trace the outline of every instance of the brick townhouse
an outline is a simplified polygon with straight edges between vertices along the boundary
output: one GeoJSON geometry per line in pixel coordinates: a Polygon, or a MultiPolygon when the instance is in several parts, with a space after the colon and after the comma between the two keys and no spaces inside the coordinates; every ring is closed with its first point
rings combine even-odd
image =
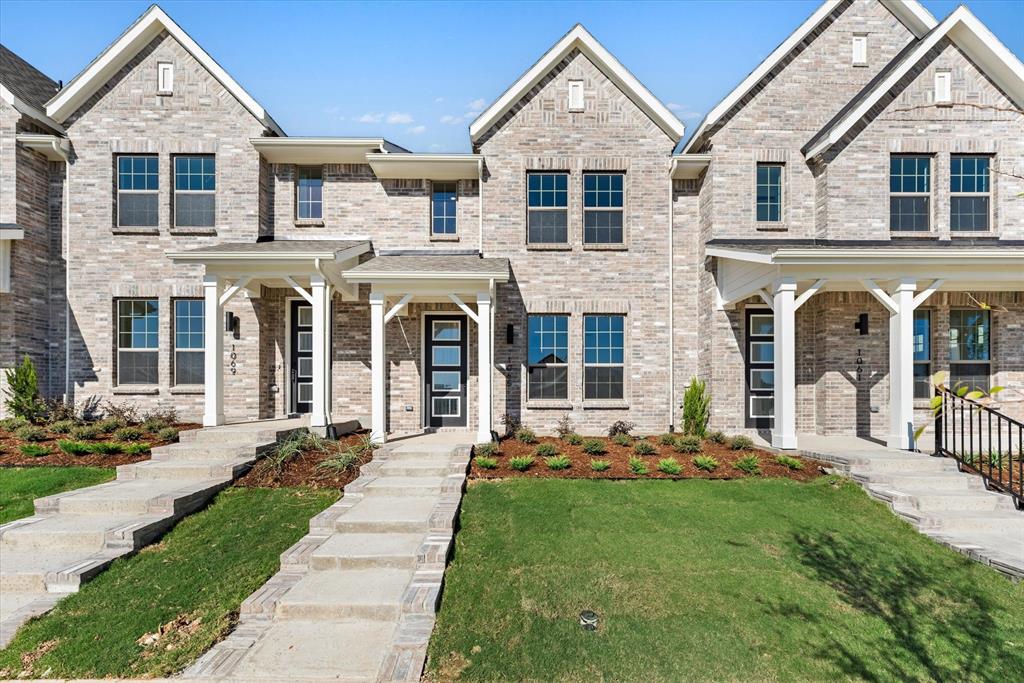
{"type": "Polygon", "coordinates": [[[154,5],[63,88],[4,48],[0,112],[0,368],[30,354],[46,395],[170,406],[209,425],[308,412],[311,428],[360,423],[379,438],[431,428],[468,429],[487,439],[506,412],[545,432],[568,414],[581,432],[599,432],[618,419],[654,433],[677,427],[682,393],[692,376],[708,380],[715,429],[759,434],[780,448],[795,448],[800,433],[874,435],[895,446],[911,446],[911,424],[926,414],[930,374],[940,370],[976,386],[1005,385],[1003,410],[1024,414],[1024,65],[963,6],[940,22],[913,0],[826,1],[686,136],[683,124],[582,26],[573,27],[469,126],[472,154],[420,154],[379,138],[292,137],[166,13],[154,5]]]}

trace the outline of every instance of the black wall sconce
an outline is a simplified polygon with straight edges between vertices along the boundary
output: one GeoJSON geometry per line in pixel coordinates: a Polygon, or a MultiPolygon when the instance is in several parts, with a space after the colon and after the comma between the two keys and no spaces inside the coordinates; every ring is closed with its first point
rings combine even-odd
{"type": "Polygon", "coordinates": [[[858,330],[861,336],[868,335],[869,331],[869,317],[867,313],[860,313],[857,321],[854,325],[854,329],[858,330]]]}
{"type": "Polygon", "coordinates": [[[514,325],[510,323],[506,327],[506,344],[510,345],[514,343],[514,325]]]}
{"type": "Polygon", "coordinates": [[[225,316],[224,331],[233,334],[234,339],[240,339],[240,318],[229,311],[225,311],[225,316]]]}

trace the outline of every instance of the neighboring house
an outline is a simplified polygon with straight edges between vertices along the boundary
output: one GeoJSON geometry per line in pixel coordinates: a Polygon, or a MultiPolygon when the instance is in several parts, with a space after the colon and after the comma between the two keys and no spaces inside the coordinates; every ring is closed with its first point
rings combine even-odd
{"type": "MultiPolygon", "coordinates": [[[[506,412],[545,432],[567,413],[581,432],[601,432],[616,420],[630,420],[644,433],[675,428],[684,386],[693,375],[709,380],[715,429],[761,432],[779,447],[795,448],[798,433],[875,434],[904,447],[929,374],[945,367],[971,383],[1024,388],[1024,67],[963,7],[939,24],[918,2],[895,0],[828,1],[707,116],[685,145],[683,124],[581,26],[572,29],[470,126],[471,154],[416,154],[380,138],[292,138],[160,8],[154,6],[38,112],[51,127],[16,146],[47,170],[46,296],[24,292],[15,266],[11,295],[0,294],[4,320],[11,305],[41,317],[37,337],[18,336],[0,366],[29,351],[44,368],[46,393],[173,407],[209,425],[307,412],[314,428],[359,421],[377,436],[435,428],[469,429],[486,439],[506,412]]],[[[4,175],[4,222],[28,228],[6,216],[11,185],[4,175]]],[[[13,150],[5,107],[3,153],[13,150]]]]}

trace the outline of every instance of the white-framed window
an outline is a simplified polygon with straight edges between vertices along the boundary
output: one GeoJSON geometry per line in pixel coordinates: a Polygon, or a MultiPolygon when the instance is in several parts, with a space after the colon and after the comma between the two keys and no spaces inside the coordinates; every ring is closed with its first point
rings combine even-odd
{"type": "Polygon", "coordinates": [[[177,299],[174,303],[174,376],[176,385],[196,385],[204,383],[205,369],[204,358],[205,302],[201,299],[177,299]]]}
{"type": "Polygon", "coordinates": [[[432,397],[432,417],[458,417],[461,415],[460,408],[460,397],[455,396],[451,397],[432,397]]]}
{"type": "Polygon", "coordinates": [[[156,227],[159,223],[159,174],[158,170],[159,160],[156,155],[120,155],[116,157],[117,181],[117,226],[122,227],[156,227]]]}
{"type": "Polygon", "coordinates": [[[779,163],[757,163],[756,170],[756,222],[780,222],[782,218],[783,164],[779,163]]]}
{"type": "Polygon", "coordinates": [[[527,241],[531,244],[568,244],[568,174],[563,172],[550,172],[544,173],[532,172],[527,174],[528,202],[527,241]]]}
{"type": "Polygon", "coordinates": [[[624,202],[624,173],[583,173],[583,182],[584,244],[622,244],[624,240],[623,224],[624,202]]]}
{"type": "Polygon", "coordinates": [[[855,66],[863,66],[867,65],[867,52],[868,48],[867,41],[867,34],[855,34],[852,38],[851,48],[852,54],[852,64],[855,66]]]}
{"type": "Polygon", "coordinates": [[[991,363],[991,344],[990,311],[981,309],[955,309],[950,311],[949,337],[950,378],[952,387],[966,386],[968,390],[981,389],[988,391],[990,387],[991,363]]]}
{"type": "Polygon", "coordinates": [[[774,314],[768,309],[748,308],[745,315],[746,325],[745,342],[747,355],[745,365],[747,370],[746,389],[747,411],[746,426],[762,428],[768,426],[767,421],[774,417],[775,372],[774,357],[774,314]]]}
{"type": "Polygon", "coordinates": [[[432,371],[431,382],[431,390],[435,392],[457,392],[461,390],[461,371],[432,371]]]}
{"type": "Polygon", "coordinates": [[[159,302],[155,299],[119,299],[117,303],[117,381],[119,385],[142,384],[150,385],[158,384],[159,328],[159,302]]]}
{"type": "Polygon", "coordinates": [[[991,224],[991,158],[987,156],[950,155],[950,231],[989,231],[991,224]]]}
{"type": "Polygon", "coordinates": [[[931,186],[931,157],[925,155],[903,154],[893,154],[890,158],[890,230],[894,232],[909,231],[930,231],[931,186]]]}
{"type": "Polygon", "coordinates": [[[584,110],[584,103],[583,80],[571,80],[568,82],[569,88],[568,108],[570,112],[580,112],[584,110]]]}
{"type": "Polygon", "coordinates": [[[157,91],[159,95],[169,95],[173,93],[174,81],[174,67],[173,63],[167,62],[158,62],[157,67],[157,80],[158,78],[157,91]]]}
{"type": "Polygon", "coordinates": [[[926,309],[918,309],[914,311],[913,326],[913,360],[914,364],[913,373],[914,386],[913,393],[915,399],[930,399],[931,391],[931,318],[930,311],[926,309]]]}
{"type": "Polygon", "coordinates": [[[774,394],[768,395],[752,395],[749,398],[749,416],[752,418],[774,418],[774,394]]]}
{"type": "Polygon", "coordinates": [[[624,315],[585,315],[584,320],[584,399],[608,400],[607,399],[624,399],[624,315]]]}
{"type": "Polygon", "coordinates": [[[215,227],[216,191],[216,161],[214,155],[180,155],[174,157],[174,226],[179,227],[215,227]]]}
{"type": "Polygon", "coordinates": [[[461,321],[457,320],[433,320],[431,332],[433,341],[457,341],[461,340],[461,321]]]}
{"type": "Polygon", "coordinates": [[[438,346],[436,345],[432,347],[432,366],[461,366],[461,347],[457,346],[438,346]]]}
{"type": "Polygon", "coordinates": [[[568,315],[528,315],[528,399],[568,399],[568,315]]]}
{"type": "Polygon", "coordinates": [[[322,219],[323,215],[323,171],[322,166],[300,166],[297,173],[296,192],[297,190],[296,205],[297,218],[301,220],[311,220],[322,219]]]}
{"type": "Polygon", "coordinates": [[[440,182],[436,181],[431,183],[431,234],[435,236],[453,236],[457,234],[457,182],[440,182]]]}
{"type": "Polygon", "coordinates": [[[936,103],[941,104],[947,104],[951,102],[951,73],[948,71],[936,71],[934,77],[934,98],[936,103]]]}

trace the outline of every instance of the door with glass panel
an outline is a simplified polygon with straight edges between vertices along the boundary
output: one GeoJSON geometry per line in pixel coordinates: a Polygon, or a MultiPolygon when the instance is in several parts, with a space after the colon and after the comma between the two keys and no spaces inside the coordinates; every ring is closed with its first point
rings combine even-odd
{"type": "Polygon", "coordinates": [[[291,413],[310,413],[312,409],[312,376],[313,372],[312,343],[313,338],[312,323],[312,307],[303,301],[292,301],[290,313],[290,379],[291,413]]]}
{"type": "Polygon", "coordinates": [[[745,338],[746,352],[745,356],[746,386],[746,427],[766,430],[772,428],[774,417],[774,316],[772,311],[767,309],[746,309],[745,338]]]}
{"type": "Polygon", "coordinates": [[[465,316],[425,316],[425,340],[424,367],[426,426],[433,427],[467,426],[467,345],[465,316]]]}

